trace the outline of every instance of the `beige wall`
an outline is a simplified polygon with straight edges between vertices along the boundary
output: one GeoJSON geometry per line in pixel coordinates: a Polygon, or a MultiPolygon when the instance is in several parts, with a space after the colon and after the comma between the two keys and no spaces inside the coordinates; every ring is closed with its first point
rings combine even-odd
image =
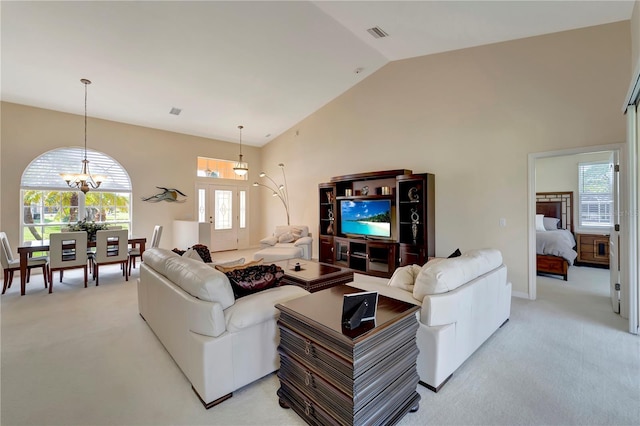
{"type": "Polygon", "coordinates": [[[589,162],[608,161],[611,153],[609,150],[605,152],[599,152],[541,158],[536,159],[536,192],[572,191],[577,198],[578,190],[578,167],[579,163],[589,162]]]}
{"type": "MultiPolygon", "coordinates": [[[[239,150],[238,144],[185,135],[109,121],[89,118],[88,123],[88,147],[103,152],[118,161],[128,172],[132,181],[133,235],[150,238],[155,224],[161,224],[164,228],[160,246],[173,249],[172,223],[174,219],[193,220],[195,212],[196,156],[236,160],[239,150]],[[156,186],[176,188],[187,194],[186,203],[151,203],[141,201],[141,197],[158,193],[156,186]]],[[[9,103],[2,103],[1,116],[2,121],[0,153],[1,163],[1,185],[0,228],[8,234],[11,244],[17,246],[19,239],[19,183],[24,170],[32,160],[47,151],[66,146],[83,146],[83,116],[64,113],[9,103]]],[[[243,145],[243,156],[250,166],[249,183],[256,179],[260,162],[260,149],[243,145]]],[[[249,217],[249,223],[259,229],[260,219],[260,197],[255,197],[249,217]]],[[[251,244],[257,244],[262,235],[256,232],[250,235],[251,244]]],[[[250,187],[250,193],[257,192],[256,188],[250,187]]]]}
{"type": "Polygon", "coordinates": [[[578,200],[579,182],[578,169],[579,163],[603,161],[609,161],[612,151],[605,151],[603,152],[598,152],[570,155],[565,155],[553,157],[538,158],[535,163],[536,181],[536,192],[553,192],[568,191],[573,192],[574,196],[573,221],[577,232],[578,217],[579,213],[578,208],[578,200]]]}
{"type": "Polygon", "coordinates": [[[636,0],[634,3],[634,8],[632,14],[630,28],[632,53],[631,62],[631,72],[638,67],[638,63],[640,58],[640,1],[636,0]]]}
{"type": "MultiPolygon", "coordinates": [[[[337,175],[379,170],[407,168],[417,172],[431,172],[436,174],[436,250],[438,255],[447,255],[458,247],[462,250],[491,246],[502,250],[516,294],[528,292],[527,163],[529,153],[625,142],[625,121],[620,109],[630,78],[630,26],[629,21],[393,62],[334,100],[264,147],[262,155],[263,164],[272,165],[268,173],[275,171],[277,162],[286,162],[291,199],[292,222],[309,224],[317,235],[318,212],[317,185],[337,175]],[[507,227],[499,227],[499,218],[506,218],[507,227]]],[[[282,222],[279,207],[274,202],[263,204],[269,214],[264,215],[263,230],[282,222]]],[[[318,248],[316,239],[314,257],[318,248]]]]}

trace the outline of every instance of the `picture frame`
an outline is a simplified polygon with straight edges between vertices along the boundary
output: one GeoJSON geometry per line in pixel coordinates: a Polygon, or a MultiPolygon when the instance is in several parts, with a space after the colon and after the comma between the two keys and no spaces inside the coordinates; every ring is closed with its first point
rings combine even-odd
{"type": "Polygon", "coordinates": [[[366,291],[357,293],[345,294],[343,297],[342,323],[346,328],[351,329],[357,328],[363,321],[375,320],[378,298],[378,291],[366,291]]]}

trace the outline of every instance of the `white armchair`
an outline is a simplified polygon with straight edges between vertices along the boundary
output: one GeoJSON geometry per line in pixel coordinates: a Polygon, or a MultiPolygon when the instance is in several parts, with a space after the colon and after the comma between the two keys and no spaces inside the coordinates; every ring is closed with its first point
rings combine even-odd
{"type": "Polygon", "coordinates": [[[292,225],[290,226],[276,226],[274,233],[271,236],[263,238],[260,242],[261,250],[255,253],[254,259],[258,259],[263,258],[265,262],[272,262],[295,258],[300,258],[310,260],[312,255],[312,248],[313,240],[307,226],[301,225],[292,225]]]}

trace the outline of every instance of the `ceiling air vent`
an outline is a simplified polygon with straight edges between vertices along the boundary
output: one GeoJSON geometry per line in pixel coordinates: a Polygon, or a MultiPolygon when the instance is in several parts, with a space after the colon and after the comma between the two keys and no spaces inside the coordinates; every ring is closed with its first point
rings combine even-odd
{"type": "Polygon", "coordinates": [[[170,111],[170,114],[177,115],[179,115],[180,114],[182,110],[179,108],[172,107],[170,111]]]}
{"type": "Polygon", "coordinates": [[[375,38],[381,38],[388,37],[388,35],[385,31],[378,27],[375,27],[367,29],[367,32],[373,36],[375,38]]]}

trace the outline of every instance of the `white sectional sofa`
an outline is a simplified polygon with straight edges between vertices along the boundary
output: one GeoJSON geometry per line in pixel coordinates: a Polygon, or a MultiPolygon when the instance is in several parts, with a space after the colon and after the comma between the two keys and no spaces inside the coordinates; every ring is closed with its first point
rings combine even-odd
{"type": "Polygon", "coordinates": [[[191,383],[193,388],[207,409],[233,396],[231,392],[279,369],[279,359],[277,348],[279,339],[276,304],[308,294],[304,289],[294,286],[284,286],[268,289],[236,300],[227,276],[209,265],[196,260],[181,257],[168,250],[155,248],[144,251],[138,284],[139,312],[191,383]]]}
{"type": "Polygon", "coordinates": [[[459,257],[448,259],[433,259],[422,267],[415,265],[398,268],[390,280],[358,275],[351,285],[364,290],[377,291],[382,295],[420,305],[421,309],[418,314],[419,326],[417,333],[417,343],[419,350],[417,368],[421,383],[436,393],[446,383],[456,369],[470,356],[499,328],[509,319],[511,302],[511,284],[507,279],[507,269],[498,250],[490,249],[471,250],[459,257]]]}

